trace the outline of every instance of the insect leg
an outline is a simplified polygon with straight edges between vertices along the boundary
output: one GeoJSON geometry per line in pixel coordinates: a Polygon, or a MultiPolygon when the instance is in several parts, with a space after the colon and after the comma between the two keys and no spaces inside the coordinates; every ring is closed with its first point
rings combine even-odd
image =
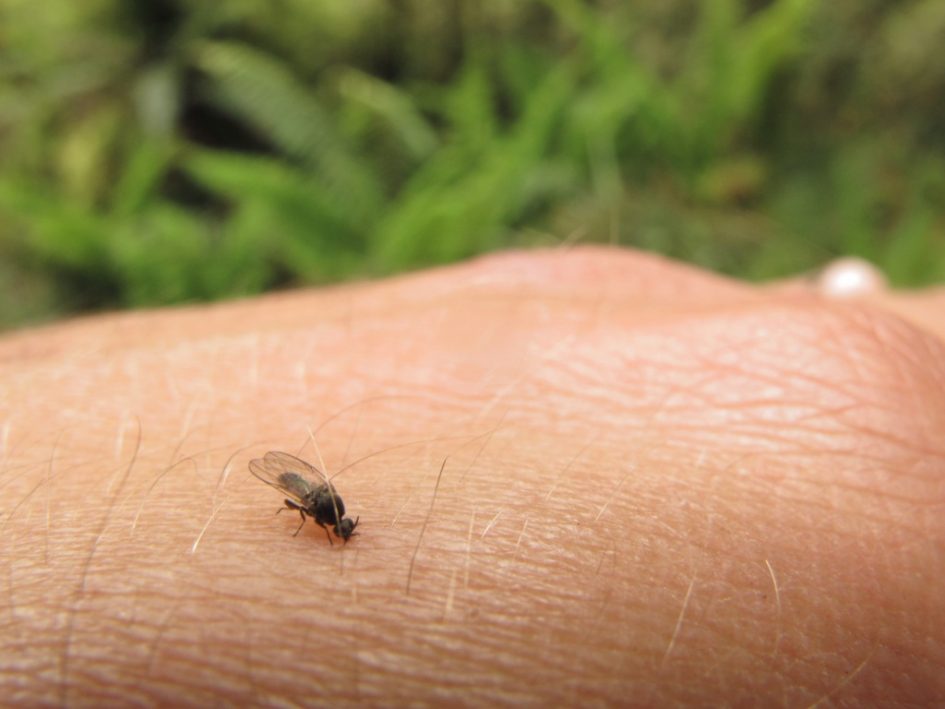
{"type": "Polygon", "coordinates": [[[315,519],[316,523],[324,529],[326,533],[326,535],[331,545],[333,546],[333,542],[329,533],[328,527],[323,523],[314,518],[312,519],[315,519]]]}
{"type": "Polygon", "coordinates": [[[285,507],[277,510],[277,514],[285,509],[299,510],[301,522],[293,536],[297,536],[306,520],[306,514],[304,508],[293,501],[289,499],[284,499],[285,507]]]}
{"type": "Polygon", "coordinates": [[[284,507],[277,510],[277,514],[280,512],[284,511],[284,509],[299,510],[304,509],[300,505],[289,499],[284,499],[284,507]]]}
{"type": "Polygon", "coordinates": [[[303,527],[306,520],[306,514],[303,508],[298,508],[299,514],[300,512],[301,522],[299,526],[293,536],[297,536],[303,527]]]}

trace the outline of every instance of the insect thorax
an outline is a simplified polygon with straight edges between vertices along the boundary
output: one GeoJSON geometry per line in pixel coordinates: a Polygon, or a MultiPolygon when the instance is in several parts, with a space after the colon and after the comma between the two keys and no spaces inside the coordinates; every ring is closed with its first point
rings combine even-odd
{"type": "Polygon", "coordinates": [[[312,493],[315,497],[314,506],[316,519],[321,522],[327,524],[335,524],[345,516],[345,506],[340,496],[336,493],[332,494],[327,485],[323,485],[317,490],[312,493]],[[337,508],[337,518],[334,516],[337,508]]]}

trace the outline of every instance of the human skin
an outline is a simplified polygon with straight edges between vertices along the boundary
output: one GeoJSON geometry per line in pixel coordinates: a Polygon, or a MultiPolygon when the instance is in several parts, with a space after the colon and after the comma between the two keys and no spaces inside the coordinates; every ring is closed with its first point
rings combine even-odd
{"type": "Polygon", "coordinates": [[[0,694],[6,702],[32,705],[524,703],[550,705],[698,703],[771,706],[933,704],[945,698],[945,293],[877,294],[858,301],[831,301],[802,286],[752,287],[635,252],[585,247],[568,251],[509,253],[388,281],[277,295],[223,305],[99,316],[0,338],[0,628],[0,694]],[[284,497],[248,474],[247,463],[269,450],[287,450],[341,475],[333,481],[360,533],[344,545],[308,521],[296,538],[297,513],[274,514],[284,497]]]}

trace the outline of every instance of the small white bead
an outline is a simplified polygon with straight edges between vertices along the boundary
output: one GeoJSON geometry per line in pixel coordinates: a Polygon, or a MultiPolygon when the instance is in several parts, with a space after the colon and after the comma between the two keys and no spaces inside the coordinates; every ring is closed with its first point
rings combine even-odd
{"type": "Polygon", "coordinates": [[[835,298],[851,298],[878,292],[885,290],[888,284],[884,274],[872,264],[864,260],[854,257],[844,257],[833,262],[823,269],[817,278],[817,287],[824,296],[835,298]]]}

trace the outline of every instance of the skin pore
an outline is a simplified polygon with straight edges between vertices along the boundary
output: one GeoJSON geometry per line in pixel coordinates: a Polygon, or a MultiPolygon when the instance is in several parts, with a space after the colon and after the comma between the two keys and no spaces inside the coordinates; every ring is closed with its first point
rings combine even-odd
{"type": "Polygon", "coordinates": [[[759,289],[635,252],[585,247],[569,251],[507,254],[382,282],[284,294],[227,304],[93,317],[0,338],[0,658],[0,697],[20,704],[303,704],[406,703],[665,704],[673,702],[817,706],[945,702],[945,317],[945,294],[875,295],[857,302],[828,300],[795,283],[759,289]],[[328,471],[352,518],[360,516],[359,535],[332,546],[310,521],[296,538],[297,514],[275,514],[284,498],[248,473],[248,460],[282,449],[328,471]]]}

